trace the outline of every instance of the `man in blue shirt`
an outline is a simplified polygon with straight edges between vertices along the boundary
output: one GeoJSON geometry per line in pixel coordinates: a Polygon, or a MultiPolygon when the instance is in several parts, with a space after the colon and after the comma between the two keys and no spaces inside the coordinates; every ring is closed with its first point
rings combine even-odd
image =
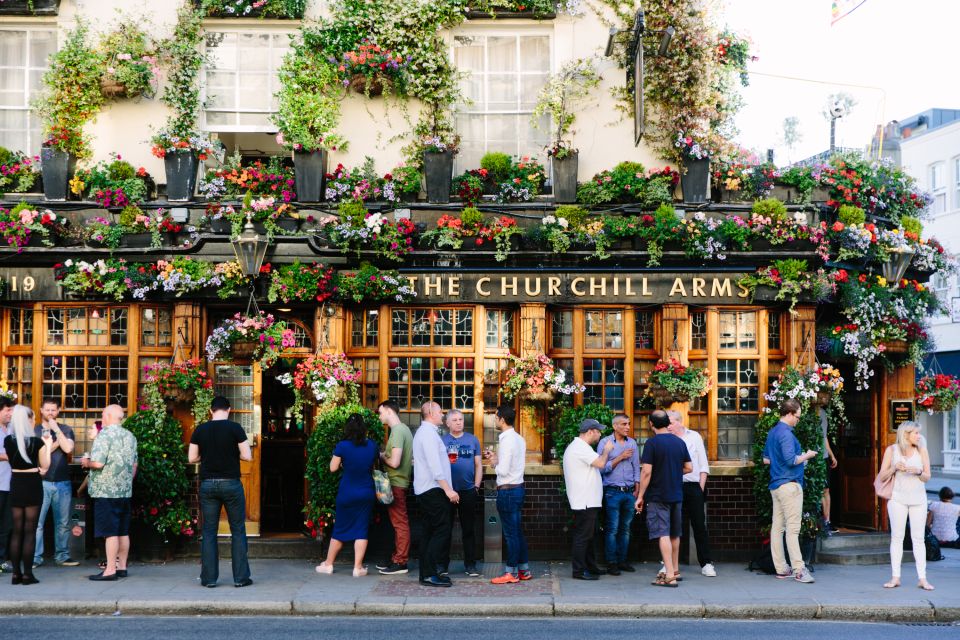
{"type": "Polygon", "coordinates": [[[801,417],[801,404],[793,398],[782,401],[779,408],[780,420],[768,433],[763,454],[764,463],[770,464],[770,477],[769,488],[772,500],[772,519],[770,544],[772,559],[779,579],[792,577],[800,583],[813,583],[814,579],[804,564],[799,545],[799,534],[802,519],[804,470],[806,461],[818,455],[817,451],[809,450],[803,454],[800,442],[792,432],[801,417]],[[788,567],[784,554],[784,532],[793,570],[788,567]]]}
{"type": "Polygon", "coordinates": [[[628,562],[628,551],[630,539],[630,529],[634,514],[634,503],[637,496],[640,479],[640,467],[639,448],[635,440],[630,437],[631,426],[629,417],[623,414],[619,414],[614,417],[612,422],[614,433],[601,439],[597,447],[597,452],[602,452],[607,442],[612,441],[614,445],[607,462],[600,471],[603,485],[603,504],[605,511],[605,546],[607,561],[607,574],[615,576],[620,575],[622,571],[633,572],[634,568],[628,562]]]}
{"type": "MultiPolygon", "coordinates": [[[[475,577],[481,575],[477,567],[477,549],[475,531],[475,515],[478,496],[478,491],[481,487],[483,471],[481,449],[479,441],[473,434],[464,432],[464,417],[461,411],[454,409],[446,413],[445,423],[449,433],[442,438],[451,466],[453,488],[460,496],[459,503],[450,505],[452,522],[454,513],[458,513],[461,525],[465,573],[469,576],[475,577]]],[[[448,575],[450,540],[448,539],[440,558],[438,570],[441,575],[448,575]]]]}
{"type": "Polygon", "coordinates": [[[664,570],[652,585],[666,587],[677,587],[677,571],[679,555],[679,544],[682,531],[681,507],[683,499],[683,474],[692,472],[692,462],[685,442],[667,431],[671,421],[664,410],[656,410],[650,414],[650,423],[655,435],[646,441],[643,449],[641,477],[634,509],[640,513],[645,503],[647,510],[646,519],[650,540],[657,539],[664,566],[664,570]]]}

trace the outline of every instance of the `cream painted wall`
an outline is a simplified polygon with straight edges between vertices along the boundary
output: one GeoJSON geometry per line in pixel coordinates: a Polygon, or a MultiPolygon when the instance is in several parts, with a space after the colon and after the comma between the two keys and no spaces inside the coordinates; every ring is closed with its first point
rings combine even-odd
{"type": "MultiPolygon", "coordinates": [[[[585,180],[595,173],[624,160],[639,161],[649,168],[664,166],[643,143],[639,148],[633,145],[633,123],[618,111],[609,89],[625,82],[624,71],[609,60],[598,58],[603,80],[593,99],[585,103],[575,125],[575,145],[580,149],[580,179],[585,180]]],[[[349,140],[348,150],[332,154],[331,163],[341,162],[350,167],[360,164],[365,156],[375,157],[379,172],[386,172],[401,161],[400,150],[404,143],[393,139],[408,130],[417,117],[420,107],[417,101],[411,101],[403,108],[379,98],[371,99],[351,94],[344,102],[341,131],[349,140]]],[[[152,100],[110,102],[87,129],[94,142],[94,159],[105,159],[113,152],[163,178],[162,162],[151,155],[148,141],[154,129],[164,125],[167,108],[156,98],[152,100]]],[[[554,71],[567,61],[578,57],[601,56],[607,39],[608,26],[588,11],[586,15],[576,18],[562,16],[553,21],[503,20],[466,21],[458,30],[507,30],[546,29],[552,34],[554,71]]],[[[97,32],[109,30],[120,20],[118,10],[136,20],[148,18],[152,32],[162,38],[171,32],[180,0],[63,0],[59,17],[52,20],[64,31],[74,26],[79,15],[97,32]]],[[[289,30],[296,22],[252,19],[248,20],[210,20],[205,23],[212,28],[221,25],[237,28],[289,30]]],[[[243,147],[271,151],[277,148],[270,137],[259,134],[240,134],[229,138],[241,141],[243,147]]],[[[324,9],[321,2],[309,2],[308,17],[316,17],[324,9]]],[[[543,149],[530,149],[529,153],[543,155],[543,149]]]]}

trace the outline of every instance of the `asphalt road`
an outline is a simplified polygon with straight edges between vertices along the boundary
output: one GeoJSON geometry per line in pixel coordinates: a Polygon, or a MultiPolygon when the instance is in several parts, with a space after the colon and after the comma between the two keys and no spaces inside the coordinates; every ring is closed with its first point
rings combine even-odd
{"type": "Polygon", "coordinates": [[[99,640],[146,638],[169,640],[181,639],[242,637],[323,640],[354,640],[365,637],[399,640],[424,640],[430,638],[459,638],[467,629],[472,637],[545,638],[552,640],[582,640],[586,634],[593,640],[622,640],[633,637],[654,637],[658,640],[688,640],[708,633],[711,640],[743,640],[747,638],[788,637],[792,640],[864,640],[901,640],[905,637],[915,640],[955,640],[960,634],[960,626],[936,626],[924,624],[903,624],[785,621],[743,621],[688,619],[536,619],[418,618],[304,617],[116,617],[8,617],[0,623],[3,637],[19,640],[50,640],[95,637],[99,640]]]}

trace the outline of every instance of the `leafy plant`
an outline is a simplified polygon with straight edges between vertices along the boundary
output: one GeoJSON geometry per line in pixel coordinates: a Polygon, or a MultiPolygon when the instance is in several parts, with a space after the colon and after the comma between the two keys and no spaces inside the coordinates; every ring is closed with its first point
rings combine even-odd
{"type": "Polygon", "coordinates": [[[838,220],[845,225],[863,225],[866,220],[865,212],[862,208],[849,205],[841,205],[838,211],[838,220]]]}
{"type": "Polygon", "coordinates": [[[567,63],[555,74],[551,76],[540,91],[530,120],[536,126],[541,126],[545,119],[552,123],[551,143],[547,151],[548,155],[558,159],[562,159],[576,152],[570,139],[576,118],[576,106],[578,102],[591,95],[601,80],[592,59],[576,59],[567,63]]]}
{"type": "MultiPolygon", "coordinates": [[[[151,98],[155,95],[160,71],[156,46],[151,37],[143,28],[132,22],[126,22],[114,30],[103,35],[98,46],[105,63],[103,82],[109,81],[122,87],[122,97],[134,98],[142,95],[151,98]]],[[[121,96],[108,94],[105,90],[105,99],[121,96]]]]}
{"type": "Polygon", "coordinates": [[[513,161],[510,155],[500,152],[488,152],[481,158],[480,167],[488,172],[489,179],[496,183],[504,182],[510,179],[513,167],[513,161]]]}
{"type": "Polygon", "coordinates": [[[904,215],[900,217],[900,222],[905,233],[910,233],[919,238],[923,229],[923,225],[919,219],[913,216],[904,215]]]}
{"type": "Polygon", "coordinates": [[[137,441],[138,466],[133,486],[132,513],[133,517],[153,527],[164,537],[176,536],[191,537],[197,532],[197,521],[191,518],[186,501],[188,488],[187,471],[187,457],[183,440],[183,430],[179,422],[165,412],[148,411],[135,412],[122,425],[133,434],[137,441]]]}
{"type": "Polygon", "coordinates": [[[585,419],[589,418],[599,421],[604,427],[602,435],[606,436],[612,433],[613,410],[603,404],[587,403],[576,407],[567,407],[561,411],[552,433],[552,439],[554,446],[562,461],[562,454],[566,448],[579,434],[580,423],[585,419]]]}
{"type": "Polygon", "coordinates": [[[775,260],[771,265],[759,269],[755,275],[744,276],[737,283],[747,289],[754,295],[758,286],[769,286],[777,289],[775,300],[789,300],[791,313],[802,296],[806,295],[816,301],[826,300],[836,292],[836,285],[833,277],[823,269],[810,270],[806,260],[796,259],[775,260]]]}
{"type": "Polygon", "coordinates": [[[115,207],[125,207],[131,204],[136,205],[147,199],[154,186],[154,181],[143,167],[136,168],[117,154],[112,154],[110,161],[102,161],[89,168],[77,170],[69,184],[72,193],[95,201],[104,208],[115,207]]]}
{"type": "Polygon", "coordinates": [[[16,152],[0,147],[0,193],[6,192],[23,193],[31,191],[40,175],[38,157],[30,157],[20,152],[16,152]]]}
{"type": "Polygon", "coordinates": [[[752,213],[756,216],[760,216],[769,218],[775,221],[785,220],[787,216],[787,212],[786,205],[781,201],[775,198],[767,198],[754,202],[752,209],[752,213]]]}
{"type": "Polygon", "coordinates": [[[175,363],[161,362],[144,367],[145,381],[143,392],[143,400],[157,418],[157,426],[161,427],[167,412],[167,401],[177,401],[182,398],[191,396],[191,410],[196,426],[207,419],[214,395],[212,379],[207,375],[206,368],[199,359],[192,359],[187,361],[175,363]]]}
{"type": "Polygon", "coordinates": [[[267,266],[267,270],[270,274],[270,285],[267,296],[269,302],[273,303],[279,300],[286,304],[293,302],[324,302],[334,294],[334,272],[332,268],[316,263],[309,265],[301,264],[298,259],[292,264],[275,267],[267,266]]]}
{"type": "Polygon", "coordinates": [[[203,38],[202,13],[194,9],[191,3],[183,3],[178,10],[176,23],[173,34],[161,44],[168,63],[167,82],[161,99],[172,111],[163,129],[153,137],[154,146],[168,152],[175,148],[189,148],[202,153],[208,153],[211,146],[209,139],[197,132],[196,127],[201,104],[200,91],[200,75],[205,59],[201,46],[203,38]]]}
{"type": "Polygon", "coordinates": [[[342,272],[337,275],[335,281],[337,300],[356,303],[371,302],[411,302],[416,296],[416,292],[405,277],[394,271],[383,271],[372,265],[365,265],[355,272],[342,272]]]}

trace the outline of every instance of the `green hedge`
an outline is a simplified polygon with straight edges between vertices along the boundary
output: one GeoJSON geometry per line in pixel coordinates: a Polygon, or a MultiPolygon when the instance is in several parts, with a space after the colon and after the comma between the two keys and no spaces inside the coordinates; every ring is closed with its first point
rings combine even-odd
{"type": "Polygon", "coordinates": [[[562,457],[566,448],[579,434],[579,426],[583,419],[592,418],[604,425],[603,436],[609,435],[612,431],[612,422],[615,412],[605,405],[597,404],[586,404],[576,407],[566,407],[559,414],[553,434],[553,442],[562,465],[562,457]]]}

